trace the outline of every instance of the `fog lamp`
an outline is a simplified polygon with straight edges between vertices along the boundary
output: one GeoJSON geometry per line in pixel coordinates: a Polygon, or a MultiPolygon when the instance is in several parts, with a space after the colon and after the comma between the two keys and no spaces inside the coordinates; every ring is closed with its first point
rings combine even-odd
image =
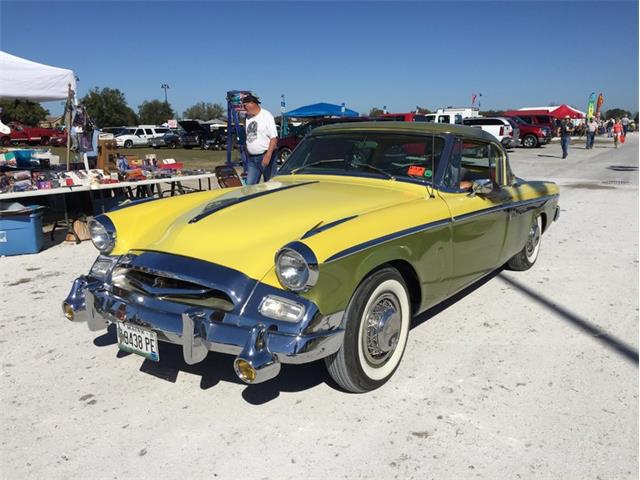
{"type": "Polygon", "coordinates": [[[262,301],[259,307],[259,312],[263,315],[270,318],[290,322],[297,322],[302,318],[305,312],[305,308],[304,305],[298,303],[275,295],[267,295],[262,301]]]}
{"type": "Polygon", "coordinates": [[[245,360],[237,358],[234,363],[234,369],[236,373],[240,379],[247,383],[251,383],[255,380],[256,376],[256,372],[250,363],[245,360]]]}
{"type": "Polygon", "coordinates": [[[65,302],[63,304],[63,311],[65,316],[68,320],[73,321],[74,319],[74,311],[70,304],[69,304],[65,302]]]}

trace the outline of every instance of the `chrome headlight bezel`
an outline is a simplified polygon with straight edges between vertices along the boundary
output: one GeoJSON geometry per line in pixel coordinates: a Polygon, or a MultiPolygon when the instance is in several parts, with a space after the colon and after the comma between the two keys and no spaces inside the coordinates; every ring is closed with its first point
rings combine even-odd
{"type": "Polygon", "coordinates": [[[88,221],[88,228],[91,238],[93,244],[102,254],[109,254],[115,245],[116,235],[116,230],[112,221],[106,215],[100,215],[93,218],[88,221]]]}
{"type": "Polygon", "coordinates": [[[278,279],[281,285],[288,290],[295,292],[305,292],[309,290],[317,283],[319,275],[318,264],[316,256],[308,246],[301,242],[296,241],[282,247],[276,254],[275,259],[275,271],[278,279]],[[295,269],[292,265],[297,264],[300,270],[298,275],[292,274],[291,269],[295,269]],[[289,269],[288,273],[285,269],[289,269]]]}

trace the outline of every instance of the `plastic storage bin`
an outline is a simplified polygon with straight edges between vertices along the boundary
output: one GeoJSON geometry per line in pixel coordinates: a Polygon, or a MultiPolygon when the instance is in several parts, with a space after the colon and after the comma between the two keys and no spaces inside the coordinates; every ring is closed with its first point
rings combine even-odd
{"type": "Polygon", "coordinates": [[[42,248],[43,244],[42,219],[42,211],[39,206],[29,207],[28,211],[18,213],[0,212],[0,255],[4,256],[26,254],[39,252],[42,248]]]}

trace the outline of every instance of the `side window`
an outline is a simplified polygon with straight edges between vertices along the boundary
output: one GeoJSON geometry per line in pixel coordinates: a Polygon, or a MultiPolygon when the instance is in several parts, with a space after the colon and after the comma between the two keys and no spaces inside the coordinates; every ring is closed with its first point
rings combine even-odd
{"type": "Polygon", "coordinates": [[[438,123],[450,123],[450,116],[448,115],[440,115],[438,118],[438,123]]]}
{"type": "Polygon", "coordinates": [[[143,129],[137,129],[136,131],[135,129],[134,135],[138,135],[139,136],[144,134],[143,129]]]}
{"type": "Polygon", "coordinates": [[[462,115],[458,114],[456,114],[454,118],[455,118],[455,124],[462,124],[462,115]]]}
{"type": "Polygon", "coordinates": [[[449,161],[445,169],[442,182],[445,187],[449,189],[458,190],[460,185],[461,156],[463,147],[463,143],[461,139],[457,138],[453,146],[449,161]]]}
{"type": "Polygon", "coordinates": [[[464,140],[462,145],[460,163],[460,181],[471,181],[485,179],[490,179],[495,182],[499,182],[499,176],[497,172],[497,159],[496,155],[501,152],[492,152],[496,147],[489,144],[478,141],[464,140]]]}
{"type": "Polygon", "coordinates": [[[153,136],[153,131],[150,129],[144,129],[144,133],[147,135],[149,135],[153,136]]]}

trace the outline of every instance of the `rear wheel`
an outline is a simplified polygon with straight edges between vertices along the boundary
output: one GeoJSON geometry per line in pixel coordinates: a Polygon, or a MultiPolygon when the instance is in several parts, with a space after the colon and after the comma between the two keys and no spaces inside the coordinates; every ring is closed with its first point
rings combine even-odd
{"type": "Polygon", "coordinates": [[[538,146],[538,141],[536,136],[531,134],[526,134],[522,141],[524,147],[527,148],[533,148],[537,146],[538,146]]]}
{"type": "Polygon", "coordinates": [[[540,215],[536,215],[531,224],[526,242],[522,250],[510,259],[507,263],[507,267],[512,270],[519,271],[529,270],[535,263],[539,253],[541,243],[542,231],[542,218],[540,215]]]}
{"type": "Polygon", "coordinates": [[[40,142],[42,146],[46,146],[50,144],[50,138],[48,137],[42,137],[40,142]]]}
{"type": "Polygon", "coordinates": [[[11,138],[8,136],[6,136],[1,138],[0,140],[0,144],[5,147],[11,146],[11,138]]]}
{"type": "Polygon", "coordinates": [[[405,282],[398,271],[389,267],[377,271],[362,281],[350,301],[345,314],[346,320],[343,344],[339,351],[324,360],[330,375],[341,387],[350,392],[360,393],[376,389],[389,380],[399,365],[406,346],[411,318],[410,303],[405,282]]]}

